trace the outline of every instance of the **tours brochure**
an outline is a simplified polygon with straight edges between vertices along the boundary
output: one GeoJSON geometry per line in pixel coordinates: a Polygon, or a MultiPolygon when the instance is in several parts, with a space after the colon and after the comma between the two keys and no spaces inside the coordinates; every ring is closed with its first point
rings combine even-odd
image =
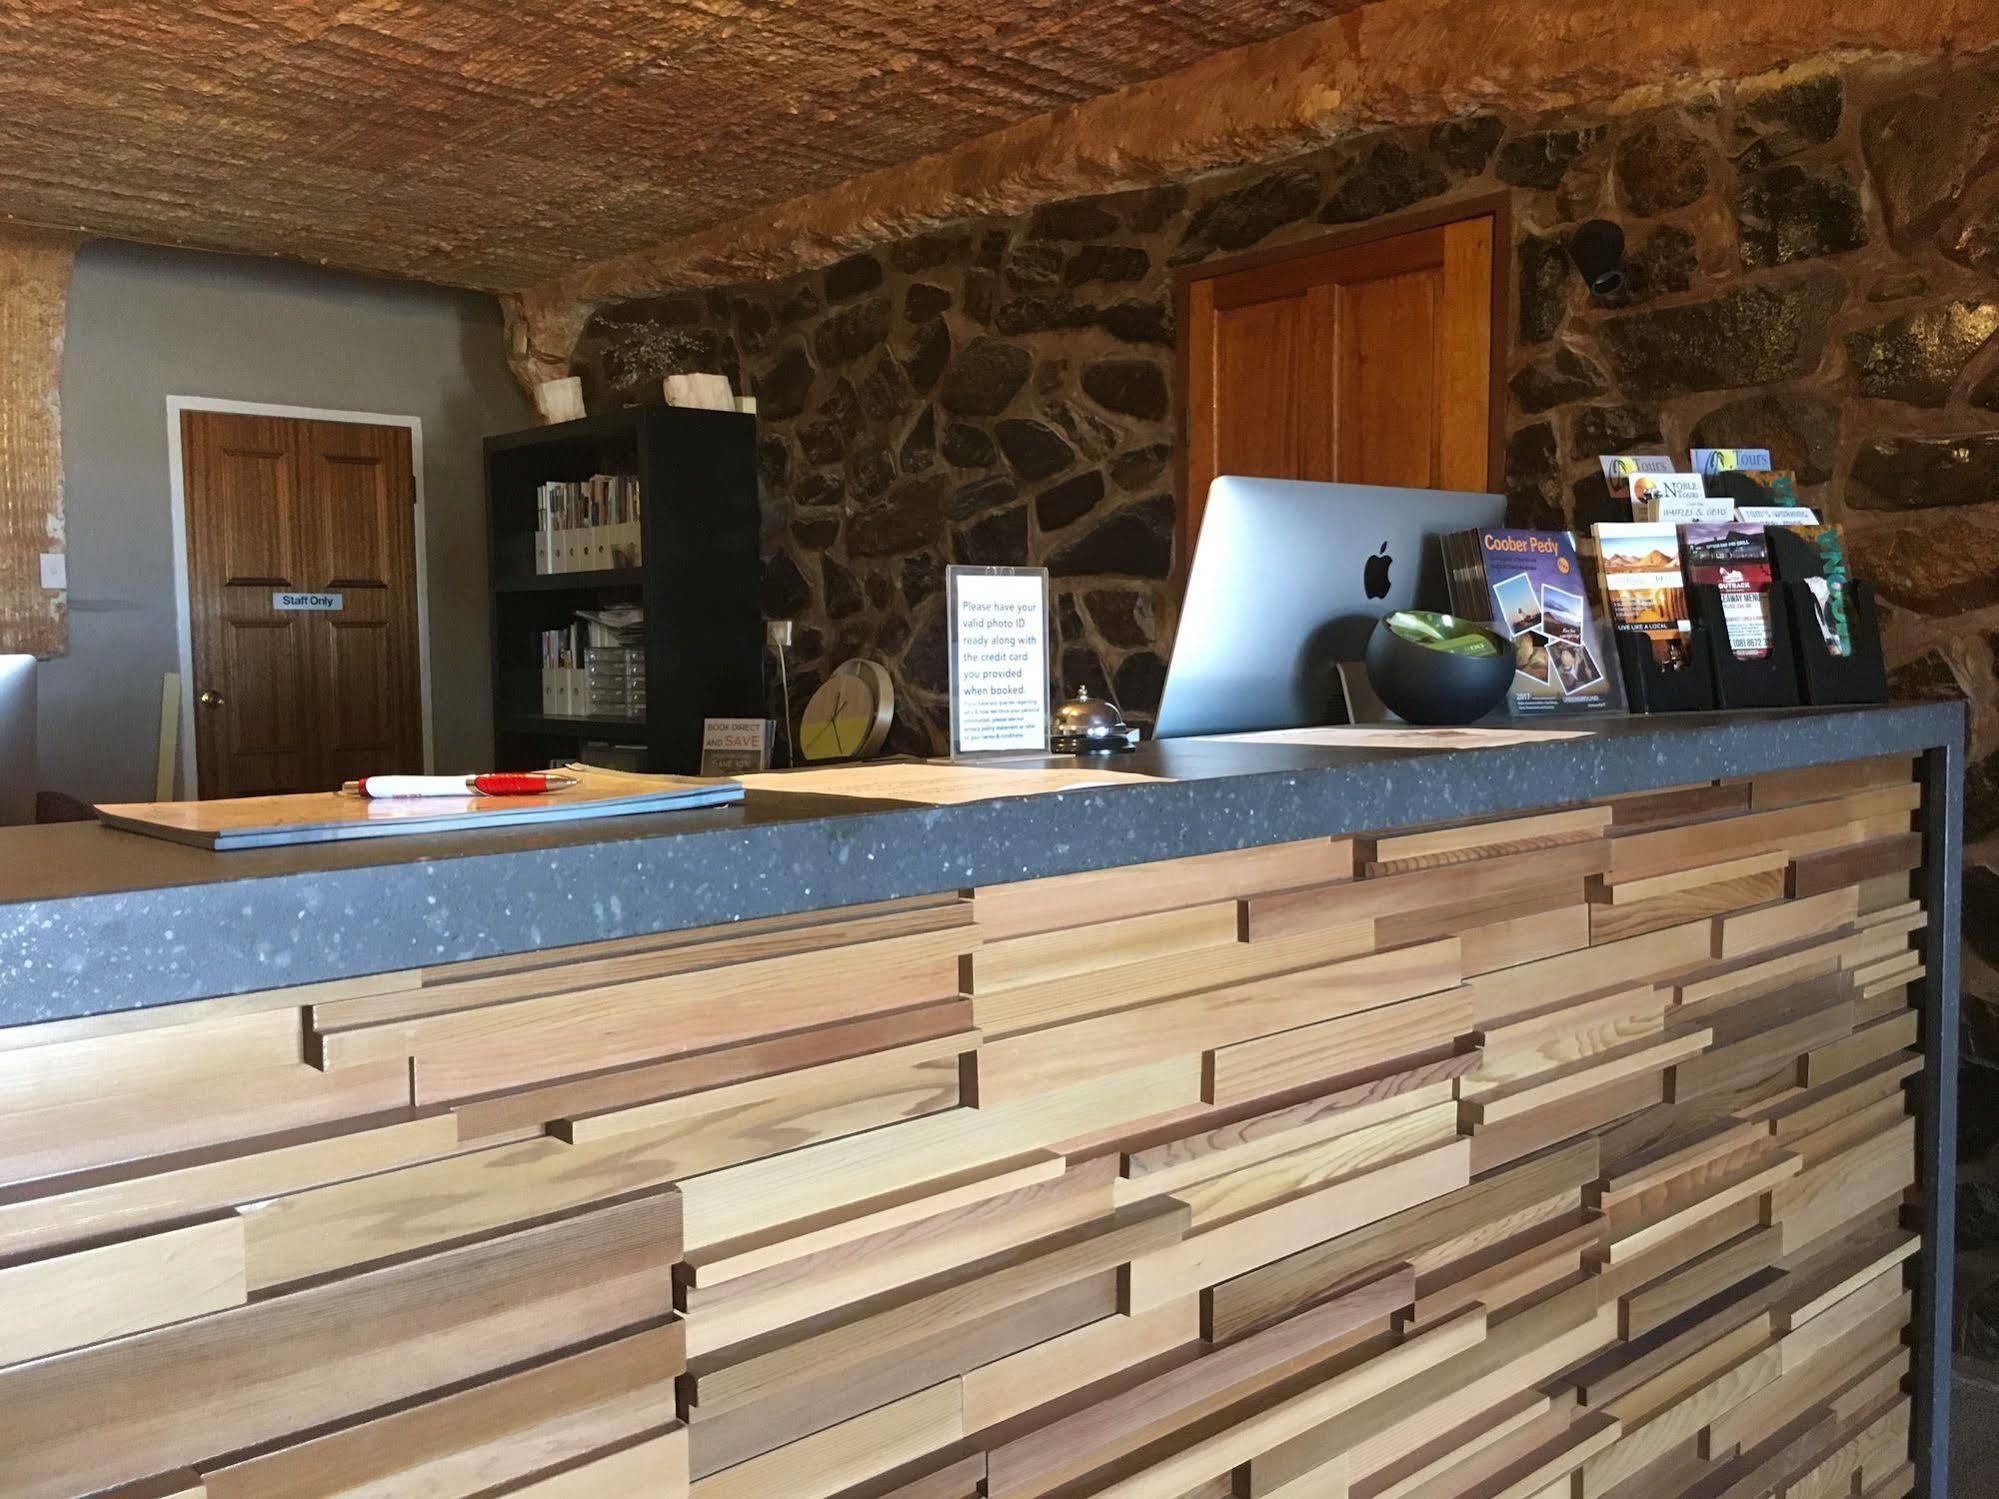
{"type": "Polygon", "coordinates": [[[1773,576],[1764,526],[1758,524],[1731,522],[1716,524],[1693,524],[1680,527],[1681,553],[1687,584],[1715,586],[1719,592],[1723,621],[1731,650],[1738,658],[1759,658],[1769,654],[1771,622],[1770,584],[1773,576]]]}
{"type": "Polygon", "coordinates": [[[1701,476],[1697,474],[1636,474],[1631,480],[1630,496],[1633,519],[1640,522],[1682,523],[1727,520],[1732,509],[1728,500],[1710,495],[1701,476]]]}
{"type": "Polygon", "coordinates": [[[1678,528],[1671,524],[1639,523],[1600,523],[1592,528],[1608,614],[1615,630],[1645,635],[1656,662],[1674,668],[1684,663],[1690,640],[1690,621],[1680,557],[1678,528]]]}
{"type": "Polygon", "coordinates": [[[1631,480],[1637,474],[1669,474],[1675,471],[1672,460],[1664,455],[1645,454],[1601,455],[1599,462],[1610,495],[1617,499],[1629,499],[1631,495],[1631,480]]]}
{"type": "Polygon", "coordinates": [[[1786,525],[1768,528],[1772,565],[1779,579],[1803,582],[1812,599],[1815,619],[1828,653],[1839,658],[1853,653],[1853,630],[1848,586],[1850,579],[1843,529],[1837,524],[1786,525]]]}
{"type": "Polygon", "coordinates": [[[1453,611],[1464,618],[1490,621],[1514,643],[1516,672],[1509,696],[1510,711],[1518,715],[1614,712],[1623,709],[1620,675],[1609,667],[1604,642],[1592,616],[1572,533],[1484,528],[1445,538],[1453,611]]]}

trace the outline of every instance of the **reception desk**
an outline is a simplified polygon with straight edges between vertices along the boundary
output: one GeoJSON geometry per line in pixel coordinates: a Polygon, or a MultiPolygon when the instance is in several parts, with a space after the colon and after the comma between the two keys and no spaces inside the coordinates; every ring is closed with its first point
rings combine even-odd
{"type": "Polygon", "coordinates": [[[935,808],[761,791],[740,807],[551,830],[215,856],[86,825],[0,837],[0,1495],[696,1496],[700,1499],[1439,1496],[1908,1495],[1940,1481],[1948,1354],[1961,710],[1954,705],[1624,722],[1584,739],[1418,755],[1187,741],[1124,760],[1159,782],[935,808]]]}

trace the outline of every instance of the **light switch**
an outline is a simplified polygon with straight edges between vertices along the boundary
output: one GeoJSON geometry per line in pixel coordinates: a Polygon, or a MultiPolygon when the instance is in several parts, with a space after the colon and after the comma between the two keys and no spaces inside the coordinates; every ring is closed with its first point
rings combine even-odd
{"type": "Polygon", "coordinates": [[[67,590],[66,570],[66,554],[60,552],[40,553],[40,580],[42,588],[52,590],[67,590]]]}

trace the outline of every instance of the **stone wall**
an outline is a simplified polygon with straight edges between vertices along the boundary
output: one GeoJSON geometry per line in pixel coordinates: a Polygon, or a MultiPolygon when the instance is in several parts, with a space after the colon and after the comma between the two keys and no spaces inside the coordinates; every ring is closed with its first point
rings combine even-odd
{"type": "Polygon", "coordinates": [[[889,663],[904,694],[895,747],[928,750],[942,741],[945,671],[940,579],[946,561],[1047,564],[1055,578],[1063,687],[1110,688],[1138,715],[1155,707],[1172,629],[1174,268],[1462,199],[1510,194],[1514,238],[1505,485],[1518,524],[1584,526],[1614,514],[1594,467],[1599,451],[1768,442],[1811,501],[1849,527],[1857,568],[1881,589],[1899,696],[1968,695],[1976,705],[1968,819],[1967,980],[1999,995],[1999,725],[1992,656],[1999,629],[1999,82],[1992,60],[1841,59],[1734,84],[1689,84],[1556,117],[1486,114],[1352,140],[1306,156],[1135,193],[1051,204],[1026,217],[970,222],[781,282],[625,303],[598,313],[578,353],[592,405],[656,399],[662,374],[720,367],[758,395],[763,422],[767,611],[800,620],[795,698],[842,658],[864,652],[889,663]],[[1619,219],[1628,233],[1632,288],[1616,305],[1590,301],[1565,260],[1566,234],[1594,215],[1619,219]]]}

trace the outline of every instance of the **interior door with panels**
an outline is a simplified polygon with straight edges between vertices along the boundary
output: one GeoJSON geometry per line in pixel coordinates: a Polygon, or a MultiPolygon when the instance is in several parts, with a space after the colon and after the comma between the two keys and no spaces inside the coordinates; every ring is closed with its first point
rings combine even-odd
{"type": "Polygon", "coordinates": [[[190,612],[196,696],[195,741],[200,790],[210,798],[323,789],[363,774],[421,766],[421,745],[411,444],[406,428],[186,410],[182,415],[190,612]],[[306,607],[282,607],[278,594],[321,594],[306,607]]]}
{"type": "Polygon", "coordinates": [[[1359,242],[1196,267],[1184,281],[1184,538],[1191,549],[1210,482],[1222,474],[1465,490],[1485,490],[1491,483],[1492,399],[1495,365],[1495,217],[1485,214],[1359,242]]]}
{"type": "Polygon", "coordinates": [[[419,767],[421,745],[411,449],[408,429],[314,420],[297,424],[302,520],[318,570],[311,587],[341,598],[340,609],[311,612],[308,627],[318,671],[319,789],[329,788],[349,779],[419,767]]]}
{"type": "Polygon", "coordinates": [[[299,791],[311,784],[314,757],[309,716],[311,656],[307,615],[274,608],[273,593],[308,588],[307,544],[299,529],[298,472],[290,424],[279,419],[187,410],[181,417],[185,476],[189,601],[196,697],[196,748],[200,788],[211,797],[299,791]]]}

